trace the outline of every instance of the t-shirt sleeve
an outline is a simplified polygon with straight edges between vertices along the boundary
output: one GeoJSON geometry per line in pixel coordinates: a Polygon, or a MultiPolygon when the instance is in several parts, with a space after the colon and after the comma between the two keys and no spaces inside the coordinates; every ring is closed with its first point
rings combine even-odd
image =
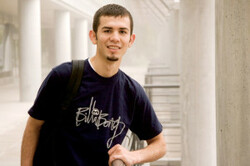
{"type": "Polygon", "coordinates": [[[141,86],[138,89],[137,87],[137,92],[136,96],[135,105],[134,116],[132,124],[130,129],[135,133],[136,133],[138,137],[142,140],[147,140],[152,138],[156,136],[162,132],[162,126],[158,119],[152,106],[145,92],[141,86]]]}
{"type": "Polygon", "coordinates": [[[59,108],[62,95],[66,86],[66,82],[64,77],[68,77],[58,72],[58,68],[59,69],[63,67],[57,67],[56,69],[54,68],[48,75],[43,82],[40,88],[39,89],[37,96],[33,105],[28,112],[30,116],[36,119],[42,120],[46,120],[53,117],[58,109],[59,108]]]}

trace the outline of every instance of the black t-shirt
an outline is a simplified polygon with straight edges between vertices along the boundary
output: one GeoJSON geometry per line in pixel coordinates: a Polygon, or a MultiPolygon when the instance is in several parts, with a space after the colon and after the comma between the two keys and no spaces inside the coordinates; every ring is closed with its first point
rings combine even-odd
{"type": "Polygon", "coordinates": [[[45,120],[41,133],[41,135],[34,160],[34,165],[49,165],[48,162],[54,162],[57,166],[80,165],[78,166],[108,165],[108,155],[107,151],[116,144],[121,144],[126,134],[128,129],[136,133],[141,140],[145,140],[150,139],[157,135],[162,131],[162,127],[156,116],[154,111],[142,87],[134,80],[120,70],[113,76],[109,78],[102,77],[93,70],[88,61],[85,61],[83,77],[77,96],[73,100],[69,110],[63,113],[60,109],[60,105],[65,92],[64,92],[72,70],[72,65],[70,62],[59,65],[53,69],[44,81],[40,88],[34,104],[28,113],[35,119],[45,120]],[[52,145],[46,148],[46,140],[47,130],[53,133],[52,145]],[[49,151],[54,151],[50,155],[49,151]]]}

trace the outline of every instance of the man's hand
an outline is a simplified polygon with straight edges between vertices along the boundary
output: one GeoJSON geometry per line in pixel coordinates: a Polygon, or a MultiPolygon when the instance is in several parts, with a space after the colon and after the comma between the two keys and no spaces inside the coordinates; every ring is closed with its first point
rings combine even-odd
{"type": "Polygon", "coordinates": [[[111,166],[111,164],[114,160],[118,159],[122,160],[125,164],[127,166],[131,166],[135,164],[150,162],[154,161],[164,156],[166,152],[166,143],[163,136],[163,133],[160,133],[160,134],[151,139],[147,140],[148,145],[145,148],[136,150],[137,151],[129,151],[120,145],[118,144],[113,147],[108,151],[109,157],[109,166],[111,166]]]}
{"type": "Polygon", "coordinates": [[[133,154],[134,153],[127,150],[127,149],[118,144],[117,144],[108,151],[109,157],[109,166],[113,166],[111,165],[113,161],[118,159],[122,160],[125,164],[127,166],[131,166],[136,163],[137,157],[133,154]]]}

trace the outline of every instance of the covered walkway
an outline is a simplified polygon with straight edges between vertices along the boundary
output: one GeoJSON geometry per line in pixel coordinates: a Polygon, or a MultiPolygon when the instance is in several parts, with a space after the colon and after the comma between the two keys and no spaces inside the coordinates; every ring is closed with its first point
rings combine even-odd
{"type": "Polygon", "coordinates": [[[33,102],[37,91],[43,79],[54,66],[72,59],[82,59],[93,56],[96,48],[91,43],[88,37],[88,32],[91,28],[92,17],[95,11],[101,6],[108,3],[118,3],[128,8],[134,17],[136,40],[123,59],[122,69],[145,87],[159,117],[165,128],[164,132],[169,151],[165,157],[157,162],[151,163],[152,166],[170,166],[174,165],[189,166],[248,166],[250,162],[250,129],[250,102],[249,98],[250,90],[250,4],[250,0],[128,0],[0,0],[0,166],[19,166],[21,138],[27,117],[27,111],[33,102]],[[153,68],[161,68],[156,74],[149,71],[153,68]]]}

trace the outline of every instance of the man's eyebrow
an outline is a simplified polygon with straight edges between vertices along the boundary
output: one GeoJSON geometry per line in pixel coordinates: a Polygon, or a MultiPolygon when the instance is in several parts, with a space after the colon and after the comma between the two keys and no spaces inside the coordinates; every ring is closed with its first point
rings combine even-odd
{"type": "Polygon", "coordinates": [[[112,27],[109,27],[106,26],[102,27],[102,29],[112,29],[112,27]]]}
{"type": "Polygon", "coordinates": [[[125,28],[118,28],[121,30],[128,30],[129,32],[129,28],[123,27],[125,28]]]}
{"type": "MultiPolygon", "coordinates": [[[[114,29],[111,27],[104,26],[104,27],[101,28],[103,29],[114,29]]],[[[129,28],[123,27],[119,28],[121,30],[128,30],[129,32],[129,28]]]]}

